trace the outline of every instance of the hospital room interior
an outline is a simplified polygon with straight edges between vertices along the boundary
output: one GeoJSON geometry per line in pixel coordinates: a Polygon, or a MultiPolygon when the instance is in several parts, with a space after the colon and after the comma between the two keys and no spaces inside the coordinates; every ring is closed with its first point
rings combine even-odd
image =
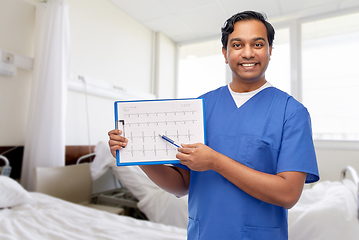
{"type": "Polygon", "coordinates": [[[290,94],[307,108],[311,117],[313,137],[320,177],[320,182],[305,185],[298,203],[288,211],[288,223],[289,239],[350,240],[359,239],[359,73],[359,0],[270,0],[250,1],[228,0],[49,0],[0,0],[0,171],[0,239],[185,239],[188,220],[188,196],[178,198],[157,187],[137,166],[117,166],[116,159],[111,155],[108,144],[108,132],[115,128],[114,102],[120,101],[196,98],[209,91],[230,83],[232,76],[222,54],[221,29],[225,20],[237,12],[252,10],[264,13],[276,30],[271,58],[265,79],[276,87],[290,94]]]}

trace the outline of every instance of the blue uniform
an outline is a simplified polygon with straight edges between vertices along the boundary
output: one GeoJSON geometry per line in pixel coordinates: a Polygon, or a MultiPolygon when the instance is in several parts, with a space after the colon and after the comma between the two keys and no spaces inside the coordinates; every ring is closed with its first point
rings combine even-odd
{"type": "MultiPolygon", "coordinates": [[[[273,87],[266,88],[258,93],[238,108],[226,86],[202,95],[205,100],[205,106],[207,145],[216,151],[225,155],[253,169],[270,174],[275,174],[286,171],[298,171],[307,173],[306,183],[310,183],[319,180],[315,151],[313,144],[310,117],[306,108],[292,97],[285,93],[273,87]]],[[[276,240],[288,239],[287,210],[282,207],[266,203],[251,196],[244,192],[215,171],[196,172],[191,170],[190,176],[188,240],[207,239],[231,240],[236,239],[261,240],[265,239],[276,240]]]]}

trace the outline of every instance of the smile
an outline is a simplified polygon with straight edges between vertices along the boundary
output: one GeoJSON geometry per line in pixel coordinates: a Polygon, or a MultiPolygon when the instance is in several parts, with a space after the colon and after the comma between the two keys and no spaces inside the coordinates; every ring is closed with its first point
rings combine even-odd
{"type": "Polygon", "coordinates": [[[249,63],[245,64],[240,64],[244,67],[251,67],[257,65],[254,63],[249,63]]]}

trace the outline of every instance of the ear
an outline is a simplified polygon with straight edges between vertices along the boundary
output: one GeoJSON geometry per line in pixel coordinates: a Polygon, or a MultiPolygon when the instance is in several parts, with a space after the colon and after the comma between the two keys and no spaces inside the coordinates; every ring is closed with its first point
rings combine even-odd
{"type": "Polygon", "coordinates": [[[222,48],[222,53],[225,59],[225,63],[228,64],[227,54],[227,50],[223,47],[222,48]]]}
{"type": "Polygon", "coordinates": [[[269,49],[269,60],[271,60],[272,50],[272,46],[270,46],[269,49]]]}

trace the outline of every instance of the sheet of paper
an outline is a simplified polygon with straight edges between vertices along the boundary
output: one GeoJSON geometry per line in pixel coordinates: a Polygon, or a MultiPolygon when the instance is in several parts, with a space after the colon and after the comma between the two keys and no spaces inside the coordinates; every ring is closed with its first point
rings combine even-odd
{"type": "Polygon", "coordinates": [[[115,119],[119,129],[123,130],[125,136],[128,140],[128,145],[117,154],[117,165],[161,164],[164,163],[175,163],[179,161],[176,159],[177,147],[162,139],[159,135],[165,135],[178,143],[190,143],[205,142],[204,125],[204,112],[203,99],[175,99],[173,100],[128,101],[121,101],[115,102],[115,119]]]}

